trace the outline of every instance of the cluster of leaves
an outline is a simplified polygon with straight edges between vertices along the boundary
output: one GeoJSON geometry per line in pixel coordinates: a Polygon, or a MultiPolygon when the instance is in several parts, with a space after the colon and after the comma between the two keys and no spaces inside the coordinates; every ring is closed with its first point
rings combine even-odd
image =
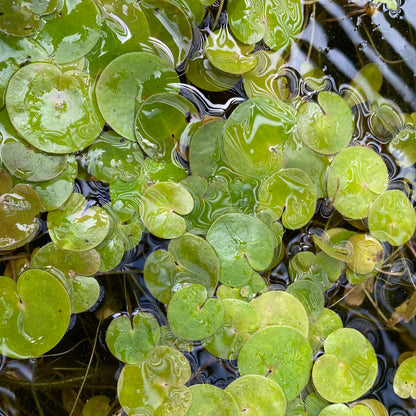
{"type": "MultiPolygon", "coordinates": [[[[319,399],[310,415],[386,415],[385,406],[373,400],[356,401],[371,388],[377,377],[377,359],[371,343],[357,330],[344,328],[338,315],[325,307],[325,294],[344,273],[351,284],[360,283],[375,275],[383,265],[385,246],[403,246],[415,234],[416,214],[411,201],[403,190],[389,188],[388,168],[378,152],[353,142],[354,107],[367,102],[375,130],[383,130],[398,165],[404,169],[415,164],[416,117],[400,113],[378,93],[382,80],[378,68],[371,64],[358,73],[344,96],[328,89],[326,84],[317,82],[317,69],[303,76],[312,93],[304,97],[294,94],[285,80],[284,52],[301,31],[304,9],[299,0],[245,2],[228,0],[226,21],[217,31],[198,30],[211,1],[159,0],[134,1],[98,0],[15,1],[0,5],[0,54],[2,58],[0,80],[1,163],[0,176],[0,252],[10,253],[32,241],[39,231],[39,216],[44,213],[51,242],[35,250],[21,270],[5,271],[0,280],[0,353],[13,358],[36,358],[53,348],[65,334],[72,314],[88,310],[99,300],[100,286],[94,274],[115,269],[126,251],[136,247],[145,231],[170,242],[166,250],[156,250],[147,256],[143,274],[147,290],[166,307],[167,326],[161,326],[154,315],[140,311],[118,313],[107,328],[106,339],[109,350],[124,364],[118,382],[118,398],[127,415],[144,414],[173,415],[222,414],[235,415],[252,410],[265,415],[293,415],[306,404],[298,397],[311,379],[314,390],[306,401],[319,399]],[[315,251],[303,251],[290,258],[289,269],[292,282],[285,291],[269,291],[264,276],[280,263],[284,255],[283,237],[286,230],[298,230],[312,222],[318,199],[324,199],[344,217],[349,228],[331,228],[314,235],[315,251]],[[211,385],[186,386],[192,373],[182,350],[198,342],[220,359],[237,360],[240,376],[224,390],[211,385]],[[247,97],[226,119],[207,116],[195,100],[190,100],[176,70],[182,65],[188,82],[206,91],[223,91],[242,81],[247,97]],[[111,201],[100,207],[73,190],[75,180],[83,174],[108,185],[111,201]],[[196,52],[191,50],[194,33],[202,35],[204,47],[196,52]]],[[[397,372],[396,392],[415,375],[413,360],[397,372]]],[[[92,414],[93,401],[86,404],[85,414],[92,414]]]]}

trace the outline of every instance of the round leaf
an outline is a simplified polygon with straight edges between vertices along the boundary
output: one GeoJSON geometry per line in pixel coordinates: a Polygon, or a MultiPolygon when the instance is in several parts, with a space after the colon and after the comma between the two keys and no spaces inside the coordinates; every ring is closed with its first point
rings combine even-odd
{"type": "Polygon", "coordinates": [[[238,106],[233,112],[225,125],[223,141],[224,153],[229,164],[235,171],[244,177],[264,178],[270,174],[283,168],[282,146],[294,125],[294,113],[292,108],[287,104],[279,100],[265,97],[250,99],[238,106]]]}
{"type": "Polygon", "coordinates": [[[399,166],[404,167],[410,167],[416,163],[416,130],[413,128],[405,128],[398,133],[389,144],[388,148],[389,152],[393,155],[396,162],[399,166]]]}
{"type": "Polygon", "coordinates": [[[16,141],[11,141],[3,144],[1,148],[1,157],[2,161],[10,173],[20,179],[32,182],[40,182],[52,180],[60,174],[64,169],[68,159],[66,155],[54,155],[44,153],[33,148],[22,142],[16,141]]]}
{"type": "Polygon", "coordinates": [[[377,358],[374,350],[371,344],[361,333],[354,329],[348,328],[342,328],[335,331],[327,337],[324,346],[325,350],[325,354],[319,357],[315,362],[312,373],[313,382],[318,393],[325,399],[331,402],[340,403],[352,401],[360,397],[370,389],[376,379],[377,373],[377,358]]]}
{"type": "Polygon", "coordinates": [[[238,359],[238,368],[241,375],[255,374],[259,375],[266,376],[280,385],[288,401],[294,399],[306,385],[309,380],[313,357],[311,348],[305,337],[297,330],[293,328],[281,325],[277,325],[264,328],[255,333],[244,345],[240,352],[238,359]]]}
{"type": "Polygon", "coordinates": [[[144,193],[140,201],[140,213],[143,223],[150,232],[158,237],[167,239],[178,237],[184,233],[186,229],[186,221],[180,216],[187,214],[192,211],[194,203],[192,197],[186,189],[178,184],[167,182],[159,182],[147,188],[144,193]]]}
{"type": "Polygon", "coordinates": [[[172,66],[161,58],[148,52],[133,52],[122,55],[111,62],[103,71],[97,83],[96,90],[96,95],[99,108],[105,120],[117,133],[135,142],[134,127],[134,122],[137,106],[149,96],[156,93],[168,91],[173,88],[168,85],[179,83],[179,79],[172,66]]]}
{"type": "Polygon", "coordinates": [[[394,377],[393,386],[394,391],[399,397],[404,398],[408,398],[410,397],[414,399],[416,398],[416,357],[410,357],[405,360],[400,364],[394,377]]]}
{"type": "Polygon", "coordinates": [[[303,9],[300,0],[263,0],[248,3],[243,0],[230,0],[227,7],[227,11],[229,15],[229,24],[235,36],[242,42],[249,44],[253,44],[263,39],[271,49],[279,49],[287,47],[291,42],[299,33],[302,27],[303,21],[303,9]]]}
{"type": "Polygon", "coordinates": [[[146,285],[152,295],[164,304],[168,304],[173,294],[180,288],[188,283],[198,283],[206,288],[208,296],[212,297],[217,286],[219,275],[219,265],[217,256],[211,246],[202,238],[192,234],[186,233],[180,237],[171,240],[168,247],[168,252],[161,250],[156,250],[147,257],[144,268],[144,277],[146,285]]]}
{"type": "Polygon", "coordinates": [[[404,244],[411,238],[415,231],[416,227],[416,214],[415,209],[410,201],[402,191],[398,190],[390,190],[383,193],[376,198],[371,205],[368,214],[368,223],[369,229],[372,235],[381,241],[386,241],[394,246],[399,246],[404,244]]]}
{"type": "Polygon", "coordinates": [[[316,189],[308,175],[303,170],[292,168],[287,168],[275,173],[268,177],[261,185],[258,199],[260,208],[268,208],[274,211],[278,218],[282,217],[282,222],[285,227],[291,229],[297,229],[302,227],[310,221],[315,211],[316,203],[316,189]]]}
{"type": "Polygon", "coordinates": [[[223,215],[214,222],[208,231],[206,238],[218,255],[220,259],[220,282],[233,286],[242,286],[247,282],[251,275],[252,269],[261,271],[266,269],[271,263],[273,259],[276,242],[272,231],[260,219],[244,214],[233,213],[223,215]]]}
{"type": "Polygon", "coordinates": [[[51,239],[57,246],[65,250],[78,251],[85,251],[93,248],[99,245],[104,239],[109,231],[110,220],[108,215],[101,207],[93,206],[87,209],[85,197],[78,193],[73,193],[65,204],[55,211],[49,211],[47,218],[47,223],[51,239]]]}
{"type": "Polygon", "coordinates": [[[140,414],[145,414],[149,412],[162,416],[183,416],[190,407],[192,398],[190,390],[184,385],[188,380],[191,374],[190,366],[183,354],[173,348],[161,346],[158,346],[148,358],[137,364],[127,364],[123,369],[120,374],[117,387],[117,391],[120,403],[127,415],[132,416],[140,414]]]}
{"type": "Polygon", "coordinates": [[[296,297],[285,291],[269,291],[253,299],[250,304],[256,311],[259,318],[259,326],[262,327],[273,325],[283,325],[295,328],[301,332],[305,337],[308,335],[309,327],[309,323],[307,313],[303,305],[296,297]]]}
{"type": "Polygon", "coordinates": [[[225,313],[222,326],[210,337],[203,341],[203,345],[209,352],[217,357],[229,360],[236,359],[240,350],[249,337],[249,334],[255,331],[258,327],[258,317],[256,312],[251,305],[243,301],[236,299],[226,299],[222,301],[225,313]]]}
{"type": "Polygon", "coordinates": [[[7,193],[0,195],[0,251],[5,250],[10,250],[22,246],[32,240],[39,228],[38,215],[41,210],[41,203],[38,195],[32,188],[26,185],[16,185],[7,193]]]}
{"type": "Polygon", "coordinates": [[[187,130],[189,121],[198,119],[197,111],[194,105],[184,97],[175,93],[161,93],[150,96],[142,103],[138,109],[135,121],[135,132],[136,138],[141,147],[146,154],[153,159],[160,160],[171,160],[173,150],[178,149],[183,139],[181,139],[183,134],[188,135],[187,130]]]}
{"type": "Polygon", "coordinates": [[[88,169],[92,176],[101,181],[108,183],[114,182],[118,178],[124,181],[134,181],[140,174],[143,161],[143,156],[138,144],[130,141],[113,132],[108,131],[102,134],[99,139],[94,142],[88,149],[88,169]]]}
{"type": "Polygon", "coordinates": [[[336,156],[329,167],[327,185],[328,197],[333,200],[335,208],[343,215],[352,219],[360,219],[367,216],[370,203],[381,193],[387,189],[388,181],[388,174],[386,165],[379,155],[374,151],[369,148],[359,146],[346,148],[336,156]]]}
{"type": "Polygon", "coordinates": [[[71,304],[67,293],[63,285],[51,274],[45,271],[37,270],[29,270],[21,273],[17,284],[11,279],[7,277],[0,277],[0,321],[1,335],[0,352],[4,355],[15,358],[25,358],[36,357],[48,351],[56,345],[66,332],[69,322],[71,311],[71,304]]]}
{"type": "Polygon", "coordinates": [[[55,153],[68,153],[80,150],[92,143],[102,130],[102,123],[96,112],[90,94],[91,87],[89,78],[84,74],[78,71],[70,71],[63,73],[54,65],[46,63],[35,63],[25,66],[15,73],[10,80],[6,95],[6,106],[14,127],[27,141],[35,147],[46,152],[55,153]]]}
{"type": "Polygon", "coordinates": [[[229,393],[235,399],[241,415],[246,415],[267,416],[271,415],[278,416],[284,416],[286,408],[286,398],[283,391],[279,385],[271,379],[257,375],[246,375],[235,380],[226,387],[225,391],[229,393]]]}
{"type": "Polygon", "coordinates": [[[354,126],[354,118],[351,109],[345,100],[340,96],[332,92],[326,91],[318,93],[318,103],[308,102],[301,104],[298,109],[296,118],[298,127],[298,133],[303,142],[316,152],[326,154],[331,154],[338,153],[348,145],[352,137],[354,126]]]}
{"type": "Polygon", "coordinates": [[[53,58],[56,63],[61,64],[76,61],[90,52],[99,39],[102,24],[100,11],[93,0],[64,0],[63,8],[57,13],[49,17],[46,24],[42,28],[40,32],[36,35],[36,39],[53,58]]]}
{"type": "Polygon", "coordinates": [[[228,30],[228,26],[227,26],[211,33],[206,40],[204,50],[208,59],[215,67],[224,72],[234,74],[241,74],[251,70],[257,65],[257,60],[255,55],[249,55],[253,48],[253,45],[245,45],[237,41],[228,30]]]}
{"type": "Polygon", "coordinates": [[[112,354],[118,359],[126,363],[133,364],[139,363],[147,357],[154,349],[158,345],[160,337],[160,329],[157,321],[155,317],[148,313],[142,312],[133,316],[132,320],[127,316],[121,315],[112,320],[106,332],[106,343],[112,354]]]}
{"type": "Polygon", "coordinates": [[[174,294],[169,303],[167,314],[168,321],[172,331],[178,337],[189,340],[198,340],[206,338],[211,335],[219,328],[223,321],[224,315],[224,308],[220,300],[212,298],[207,301],[207,290],[202,286],[198,284],[191,284],[181,288],[174,294]]]}
{"type": "Polygon", "coordinates": [[[213,415],[230,416],[238,416],[239,414],[236,403],[230,394],[216,386],[207,384],[197,384],[190,387],[190,390],[192,394],[192,402],[191,406],[185,416],[213,415]]]}

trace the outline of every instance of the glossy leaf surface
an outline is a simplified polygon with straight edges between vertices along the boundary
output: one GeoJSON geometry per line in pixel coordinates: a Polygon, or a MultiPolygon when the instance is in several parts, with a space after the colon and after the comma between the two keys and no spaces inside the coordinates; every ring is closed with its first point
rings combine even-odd
{"type": "Polygon", "coordinates": [[[280,385],[288,401],[293,400],[306,385],[309,379],[312,365],[312,350],[306,338],[297,330],[291,327],[280,325],[274,325],[262,329],[255,333],[244,345],[240,352],[238,359],[238,368],[241,375],[255,374],[259,375],[266,376],[280,385]]]}
{"type": "Polygon", "coordinates": [[[141,312],[134,315],[131,320],[128,316],[122,315],[117,317],[111,321],[106,333],[106,343],[112,354],[121,361],[126,363],[133,364],[139,363],[149,356],[159,342],[160,336],[160,330],[159,325],[155,317],[149,313],[141,312]]]}
{"type": "Polygon", "coordinates": [[[127,414],[131,416],[150,411],[153,414],[161,416],[183,416],[189,408],[191,404],[192,397],[189,388],[183,385],[188,381],[191,374],[191,370],[188,362],[182,353],[173,348],[161,346],[158,346],[148,358],[137,364],[127,364],[122,370],[118,381],[117,390],[120,403],[127,414]]]}
{"type": "Polygon", "coordinates": [[[71,312],[71,304],[67,293],[63,285],[51,274],[45,271],[37,270],[29,270],[21,274],[16,285],[14,281],[7,277],[0,277],[0,290],[1,342],[1,354],[15,358],[23,358],[36,357],[48,351],[58,343],[65,333],[67,329],[71,312]]]}
{"type": "Polygon", "coordinates": [[[370,203],[381,193],[387,189],[388,181],[387,168],[384,162],[376,152],[368,148],[359,146],[357,147],[350,147],[344,150],[335,157],[330,166],[328,172],[328,179],[327,186],[328,196],[331,200],[334,199],[334,206],[341,214],[349,218],[356,219],[363,218],[367,216],[370,203]]]}
{"type": "Polygon", "coordinates": [[[208,296],[212,297],[218,283],[219,273],[219,268],[218,257],[210,245],[202,238],[189,233],[186,233],[180,237],[170,241],[167,252],[163,250],[157,250],[153,252],[147,257],[144,269],[144,277],[147,287],[154,297],[163,303],[168,304],[173,294],[179,289],[187,284],[194,283],[200,284],[206,288],[208,296]]]}
{"type": "Polygon", "coordinates": [[[324,346],[325,350],[325,354],[319,357],[315,362],[312,373],[313,382],[318,393],[325,399],[331,402],[340,403],[352,401],[363,395],[373,384],[377,375],[377,358],[374,349],[368,340],[359,332],[355,329],[347,328],[343,328],[335,331],[327,337],[324,346]],[[344,380],[349,380],[348,384],[344,380]]]}
{"type": "Polygon", "coordinates": [[[219,328],[223,321],[224,315],[224,308],[220,300],[213,298],[207,300],[207,291],[204,286],[197,284],[190,284],[179,289],[172,297],[168,306],[167,316],[170,327],[173,333],[180,338],[188,340],[200,340],[206,338],[214,333],[219,328]]]}
{"type": "Polygon", "coordinates": [[[6,107],[14,127],[25,139],[35,147],[46,152],[55,153],[68,153],[83,149],[94,141],[101,131],[103,124],[96,110],[90,95],[91,91],[91,80],[84,74],[78,71],[70,71],[63,73],[56,66],[46,63],[34,63],[25,66],[15,73],[10,80],[6,95],[6,107]]]}
{"type": "Polygon", "coordinates": [[[148,97],[153,94],[170,90],[169,84],[179,83],[178,77],[172,66],[161,58],[148,52],[132,52],[120,56],[107,65],[103,71],[97,83],[96,90],[96,94],[98,105],[102,115],[107,123],[118,133],[125,138],[135,141],[134,128],[134,122],[137,106],[148,97]]]}
{"type": "Polygon", "coordinates": [[[153,234],[159,237],[168,239],[178,237],[184,233],[186,229],[186,223],[182,216],[192,211],[194,203],[192,197],[186,189],[178,184],[167,182],[159,182],[147,188],[144,193],[140,201],[140,213],[143,223],[149,230],[153,234]]]}
{"type": "Polygon", "coordinates": [[[316,189],[308,175],[303,170],[292,168],[287,168],[273,174],[264,181],[259,191],[259,206],[262,208],[268,208],[272,210],[276,213],[278,218],[282,217],[282,222],[285,227],[291,229],[296,229],[300,228],[309,222],[315,212],[316,202],[316,189]]]}

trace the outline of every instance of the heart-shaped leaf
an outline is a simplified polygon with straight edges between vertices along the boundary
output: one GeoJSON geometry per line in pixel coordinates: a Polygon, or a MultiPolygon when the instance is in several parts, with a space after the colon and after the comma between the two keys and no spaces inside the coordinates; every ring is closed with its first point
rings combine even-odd
{"type": "Polygon", "coordinates": [[[191,374],[191,371],[189,363],[182,353],[171,347],[158,346],[148,358],[137,364],[127,364],[122,370],[118,381],[117,390],[120,403],[127,414],[131,416],[150,412],[162,416],[183,416],[189,408],[191,404],[192,398],[189,388],[184,385],[188,380],[191,374]]]}
{"type": "Polygon", "coordinates": [[[99,245],[104,239],[109,231],[110,221],[108,214],[100,207],[94,206],[88,208],[86,204],[86,200],[84,196],[78,193],[73,193],[65,204],[55,211],[49,211],[47,218],[47,223],[51,239],[57,246],[65,250],[78,251],[85,251],[93,248],[99,245]]]}
{"type": "Polygon", "coordinates": [[[349,402],[357,399],[369,390],[375,381],[377,374],[377,358],[374,349],[370,343],[360,332],[355,329],[349,328],[342,328],[335,331],[327,337],[324,346],[325,350],[325,354],[319,357],[314,364],[312,376],[315,387],[318,393],[325,399],[331,402],[340,403],[349,402]]]}
{"type": "Polygon", "coordinates": [[[163,250],[155,250],[147,257],[144,269],[144,277],[147,287],[154,297],[163,303],[168,304],[173,294],[184,285],[191,283],[198,283],[206,288],[208,296],[212,297],[217,286],[219,275],[219,267],[218,258],[211,246],[207,243],[205,239],[189,233],[185,233],[180,237],[170,241],[167,252],[163,250]]]}
{"type": "Polygon", "coordinates": [[[197,284],[191,284],[181,288],[174,294],[169,303],[167,314],[168,321],[172,331],[178,337],[189,340],[200,340],[206,338],[214,333],[219,328],[223,321],[224,315],[224,308],[220,300],[213,298],[207,300],[207,291],[204,286],[197,284]]]}
{"type": "Polygon", "coordinates": [[[238,359],[238,368],[241,375],[255,374],[259,375],[266,376],[280,385],[288,401],[293,400],[306,385],[309,380],[313,357],[311,348],[307,340],[298,330],[291,327],[280,325],[274,325],[262,329],[258,331],[245,343],[240,352],[238,359]]]}
{"type": "Polygon", "coordinates": [[[186,229],[186,223],[184,219],[181,215],[185,215],[192,211],[194,203],[191,195],[185,188],[178,184],[169,182],[159,182],[147,188],[144,193],[140,201],[140,213],[143,223],[150,232],[158,237],[167,239],[178,237],[184,233],[186,229]]]}
{"type": "Polygon", "coordinates": [[[139,363],[149,356],[159,342],[160,336],[160,330],[159,325],[155,317],[149,313],[141,312],[134,315],[132,321],[128,316],[122,315],[117,317],[111,321],[106,333],[106,343],[112,354],[118,359],[126,363],[133,364],[139,363]]]}
{"type": "Polygon", "coordinates": [[[15,358],[25,358],[36,357],[48,351],[56,345],[66,332],[69,322],[71,311],[71,304],[67,293],[63,285],[50,273],[40,270],[29,270],[22,273],[19,278],[17,284],[9,277],[0,277],[0,299],[1,335],[0,352],[4,355],[15,358]]]}

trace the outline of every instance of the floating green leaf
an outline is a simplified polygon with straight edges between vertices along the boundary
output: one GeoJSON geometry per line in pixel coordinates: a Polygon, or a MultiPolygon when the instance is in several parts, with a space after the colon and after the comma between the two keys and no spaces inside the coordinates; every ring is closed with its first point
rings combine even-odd
{"type": "Polygon", "coordinates": [[[159,325],[155,317],[149,313],[141,312],[134,315],[131,320],[128,316],[122,315],[117,317],[112,320],[106,332],[106,343],[112,354],[118,359],[126,363],[133,364],[139,363],[149,356],[159,342],[160,336],[160,330],[159,325]]]}
{"type": "Polygon", "coordinates": [[[154,160],[171,160],[174,149],[178,150],[183,141],[182,135],[188,136],[189,123],[198,121],[199,118],[196,107],[186,98],[176,93],[161,93],[154,94],[147,98],[138,108],[135,120],[135,135],[138,142],[145,153],[154,160]]]}
{"type": "Polygon", "coordinates": [[[226,121],[223,119],[215,119],[201,125],[192,137],[189,149],[189,161],[191,173],[194,175],[200,175],[207,178],[213,176],[219,168],[220,166],[226,164],[222,159],[222,144],[221,144],[224,126],[226,121]]]}
{"type": "Polygon", "coordinates": [[[0,2],[0,31],[12,36],[22,37],[26,36],[30,36],[41,27],[42,23],[40,16],[52,13],[58,6],[58,0],[8,0],[0,2]]]}
{"type": "Polygon", "coordinates": [[[10,173],[18,178],[31,182],[42,182],[51,180],[58,176],[64,169],[68,160],[67,155],[59,155],[47,154],[31,147],[23,142],[17,141],[9,141],[1,146],[1,159],[4,164],[10,173]]]}
{"type": "Polygon", "coordinates": [[[256,66],[257,62],[256,56],[250,54],[254,47],[253,45],[245,45],[235,39],[229,31],[228,26],[227,26],[210,33],[205,43],[204,51],[210,63],[220,70],[224,72],[238,75],[250,71],[256,66]]]}
{"type": "Polygon", "coordinates": [[[410,397],[414,399],[416,398],[416,357],[410,357],[403,361],[399,366],[394,377],[393,386],[394,391],[399,397],[404,398],[408,398],[410,397]]]}
{"type": "Polygon", "coordinates": [[[44,49],[32,39],[22,38],[17,38],[10,36],[0,36],[0,109],[3,108],[6,89],[9,81],[13,74],[22,66],[29,63],[42,61],[46,62],[49,61],[48,55],[44,49]]]}
{"type": "Polygon", "coordinates": [[[137,44],[146,43],[150,35],[150,29],[146,18],[138,2],[134,0],[125,0],[122,2],[115,0],[97,0],[98,6],[99,4],[104,11],[104,18],[106,22],[111,28],[122,40],[121,44],[131,40],[137,44]]]}
{"type": "Polygon", "coordinates": [[[104,239],[109,231],[110,221],[108,214],[100,207],[94,206],[88,208],[86,204],[86,200],[84,196],[78,193],[73,193],[67,201],[59,209],[49,212],[47,218],[47,223],[51,239],[60,248],[73,251],[86,251],[99,245],[104,239]]]}
{"type": "Polygon", "coordinates": [[[287,47],[298,34],[301,30],[303,22],[303,8],[299,0],[263,0],[247,4],[244,0],[231,0],[228,4],[227,11],[229,15],[229,24],[235,36],[242,42],[249,44],[253,44],[259,41],[263,38],[267,45],[272,49],[281,49],[287,47]]]}
{"type": "Polygon", "coordinates": [[[285,143],[283,152],[285,167],[301,169],[310,177],[314,184],[317,192],[316,197],[321,198],[326,197],[327,193],[327,172],[330,162],[328,156],[317,153],[306,145],[304,143],[295,132],[289,136],[289,137],[285,143]]]}
{"type": "Polygon", "coordinates": [[[294,296],[284,291],[269,291],[253,299],[250,304],[256,311],[259,318],[259,326],[262,327],[278,325],[290,326],[296,329],[306,337],[308,335],[309,327],[309,323],[307,313],[301,302],[294,296]]]}
{"type": "Polygon", "coordinates": [[[238,416],[239,414],[236,403],[230,394],[220,388],[213,385],[205,384],[197,384],[190,387],[190,390],[192,394],[192,403],[186,415],[187,416],[211,415],[232,416],[238,416]]]}
{"type": "Polygon", "coordinates": [[[183,61],[190,51],[192,40],[192,29],[187,17],[182,8],[172,2],[165,0],[144,0],[139,3],[145,15],[149,25],[151,33],[151,41],[157,53],[174,67],[178,66],[183,61]]]}
{"type": "Polygon", "coordinates": [[[134,122],[137,106],[152,94],[169,91],[175,89],[171,84],[179,83],[179,78],[171,65],[156,55],[146,52],[132,52],[120,56],[107,65],[97,82],[96,91],[97,102],[102,115],[107,123],[118,133],[125,138],[135,141],[134,128],[134,122]]]}
{"type": "Polygon", "coordinates": [[[105,416],[109,413],[111,408],[110,404],[110,400],[107,396],[101,395],[91,397],[87,402],[86,402],[82,408],[82,416],[105,416]]]}
{"type": "Polygon", "coordinates": [[[371,205],[368,215],[368,223],[369,229],[372,235],[382,241],[386,241],[395,246],[399,246],[404,244],[411,238],[415,231],[416,227],[416,213],[412,204],[405,194],[399,190],[390,190],[383,193],[376,198],[371,205]]]}
{"type": "Polygon", "coordinates": [[[224,317],[222,325],[214,334],[203,341],[204,347],[212,354],[220,358],[231,360],[236,359],[243,345],[254,331],[258,328],[258,317],[256,311],[249,303],[236,299],[226,299],[221,301],[224,308],[224,317]]]}
{"type": "Polygon", "coordinates": [[[184,233],[186,229],[186,223],[184,219],[181,215],[185,215],[191,212],[194,204],[193,199],[189,192],[179,184],[168,182],[159,182],[148,187],[143,194],[140,203],[140,213],[143,223],[150,232],[158,237],[167,239],[178,237],[184,233]]]}
{"type": "Polygon", "coordinates": [[[180,237],[170,241],[167,252],[163,250],[156,250],[147,257],[144,268],[144,277],[147,287],[154,297],[163,303],[168,304],[173,294],[180,288],[191,283],[198,283],[206,288],[208,296],[212,297],[217,286],[219,275],[219,267],[218,258],[211,246],[201,237],[189,233],[185,233],[180,237]]]}
{"type": "Polygon", "coordinates": [[[318,393],[325,399],[331,402],[340,403],[352,401],[360,397],[370,389],[376,379],[377,373],[377,358],[374,350],[371,344],[359,331],[349,328],[342,328],[335,331],[327,337],[324,346],[325,350],[325,354],[319,357],[314,364],[312,374],[313,382],[318,393]]]}
{"type": "Polygon", "coordinates": [[[41,202],[36,192],[29,186],[19,184],[0,196],[0,251],[9,250],[22,246],[32,240],[39,228],[38,217],[41,210],[41,202]]]}
{"type": "Polygon", "coordinates": [[[387,189],[388,181],[388,177],[387,168],[384,162],[376,152],[366,147],[357,146],[345,149],[335,157],[330,166],[328,172],[328,180],[327,185],[328,197],[334,201],[335,208],[343,215],[352,219],[360,219],[367,216],[370,203],[381,193],[387,189]]]}
{"type": "Polygon", "coordinates": [[[278,52],[266,50],[258,50],[253,52],[253,56],[257,57],[257,64],[255,68],[249,72],[243,74],[243,81],[244,89],[249,98],[253,98],[263,96],[267,96],[283,100],[286,98],[283,77],[285,73],[283,69],[284,61],[280,53],[278,52]]]}
{"type": "Polygon", "coordinates": [[[239,76],[221,71],[214,66],[210,62],[203,52],[199,51],[186,60],[185,73],[188,81],[197,87],[203,90],[217,92],[227,90],[235,86],[239,80],[239,76]]]}
{"type": "Polygon", "coordinates": [[[326,154],[331,154],[338,153],[348,145],[352,137],[354,126],[354,118],[350,107],[342,97],[332,92],[325,91],[318,93],[318,103],[308,102],[301,104],[298,109],[296,119],[297,121],[298,133],[303,142],[316,152],[326,154]]]}
{"type": "Polygon", "coordinates": [[[297,298],[302,304],[304,306],[308,316],[311,323],[315,323],[320,317],[324,308],[325,302],[324,293],[322,288],[316,283],[312,281],[308,280],[299,280],[290,284],[287,289],[287,293],[291,294],[297,298]]]}
{"type": "Polygon", "coordinates": [[[294,399],[306,385],[310,377],[310,373],[312,365],[312,350],[306,338],[296,329],[282,325],[274,325],[262,329],[256,332],[244,345],[240,352],[238,359],[238,368],[241,375],[254,374],[266,376],[280,385],[288,401],[294,399]]]}
{"type": "Polygon", "coordinates": [[[51,211],[57,209],[66,202],[73,192],[75,179],[77,175],[78,169],[77,161],[73,155],[68,155],[68,161],[64,169],[57,177],[49,181],[34,183],[26,183],[30,186],[37,192],[42,204],[42,211],[51,211]]]}
{"type": "Polygon", "coordinates": [[[101,181],[108,183],[114,182],[118,178],[124,181],[134,181],[140,174],[143,161],[143,155],[138,144],[130,141],[113,132],[107,131],[100,136],[88,149],[88,169],[92,176],[101,181]]]}
{"type": "Polygon", "coordinates": [[[6,105],[11,121],[17,132],[35,147],[45,152],[56,153],[69,153],[83,149],[94,141],[101,131],[103,123],[95,109],[91,95],[92,83],[88,76],[79,71],[70,71],[63,73],[54,65],[46,63],[35,63],[25,66],[15,73],[10,80],[6,95],[6,105]]]}
{"type": "Polygon", "coordinates": [[[223,321],[224,315],[224,307],[219,299],[212,298],[207,300],[207,291],[205,287],[198,284],[190,284],[179,289],[172,297],[168,306],[167,316],[170,327],[173,333],[179,337],[188,340],[200,340],[208,337],[218,330],[223,321]]]}
{"type": "Polygon", "coordinates": [[[350,258],[346,265],[355,273],[363,275],[370,273],[377,267],[381,266],[384,258],[384,250],[380,242],[375,238],[370,235],[358,233],[349,238],[348,242],[351,250],[350,254],[350,258]]]}
{"type": "Polygon", "coordinates": [[[257,218],[245,214],[234,213],[222,215],[214,222],[208,231],[206,237],[207,241],[211,244],[218,255],[220,260],[220,279],[221,283],[233,286],[243,286],[251,276],[252,269],[260,271],[267,269],[273,260],[276,243],[275,238],[270,228],[257,218]]]}
{"type": "Polygon", "coordinates": [[[57,64],[62,64],[72,62],[84,56],[93,49],[99,38],[102,24],[101,14],[99,9],[93,0],[64,0],[63,8],[57,13],[48,17],[47,22],[37,34],[35,38],[57,64]]]}
{"type": "Polygon", "coordinates": [[[62,281],[68,292],[72,305],[72,312],[77,313],[84,312],[93,306],[99,297],[100,292],[100,288],[96,279],[90,276],[94,275],[99,269],[100,263],[100,256],[94,249],[80,252],[70,251],[61,249],[53,243],[49,243],[38,249],[31,259],[30,268],[47,270],[54,274],[56,270],[63,272],[65,280],[62,281]]]}
{"type": "Polygon", "coordinates": [[[262,184],[259,191],[259,208],[268,208],[272,210],[276,213],[278,218],[282,217],[282,222],[285,227],[291,229],[296,229],[300,228],[308,223],[314,214],[316,205],[316,189],[308,175],[303,170],[292,168],[287,168],[273,174],[266,179],[262,184]]]}
{"type": "Polygon", "coordinates": [[[294,111],[288,104],[276,99],[265,97],[261,97],[248,100],[236,108],[227,121],[224,131],[223,143],[226,160],[235,171],[244,177],[263,178],[283,168],[283,145],[294,125],[294,111]]]}
{"type": "Polygon", "coordinates": [[[190,193],[194,200],[194,207],[192,211],[184,217],[187,224],[187,230],[192,233],[205,235],[213,222],[222,215],[228,213],[233,212],[231,197],[230,192],[224,183],[213,181],[209,182],[203,177],[195,175],[189,175],[180,182],[190,193]]]}
{"type": "Polygon", "coordinates": [[[237,404],[241,415],[250,415],[267,416],[271,415],[278,416],[284,416],[286,408],[286,398],[280,386],[275,382],[272,379],[257,375],[246,375],[235,380],[226,387],[225,391],[232,395],[237,404]]]}
{"type": "Polygon", "coordinates": [[[118,381],[117,390],[120,403],[127,415],[130,416],[149,413],[162,416],[183,416],[187,411],[191,405],[192,397],[189,388],[183,385],[188,381],[191,374],[190,366],[184,355],[172,347],[158,346],[154,350],[150,356],[140,363],[136,364],[127,364],[122,370],[118,381]]]}
{"type": "Polygon", "coordinates": [[[14,358],[27,358],[40,356],[55,346],[66,332],[69,322],[71,311],[71,304],[67,293],[63,285],[50,273],[40,270],[29,270],[22,273],[19,278],[17,284],[11,278],[0,276],[0,321],[1,335],[0,350],[1,354],[14,358]]]}
{"type": "Polygon", "coordinates": [[[396,135],[389,144],[388,148],[389,152],[393,155],[396,162],[399,166],[404,167],[410,167],[416,163],[416,132],[415,128],[406,128],[397,133],[396,135]]]}
{"type": "Polygon", "coordinates": [[[334,331],[343,327],[342,321],[340,317],[337,313],[330,309],[324,308],[322,311],[321,315],[317,321],[311,324],[308,338],[311,345],[314,353],[318,352],[324,344],[326,338],[334,331]]]}

